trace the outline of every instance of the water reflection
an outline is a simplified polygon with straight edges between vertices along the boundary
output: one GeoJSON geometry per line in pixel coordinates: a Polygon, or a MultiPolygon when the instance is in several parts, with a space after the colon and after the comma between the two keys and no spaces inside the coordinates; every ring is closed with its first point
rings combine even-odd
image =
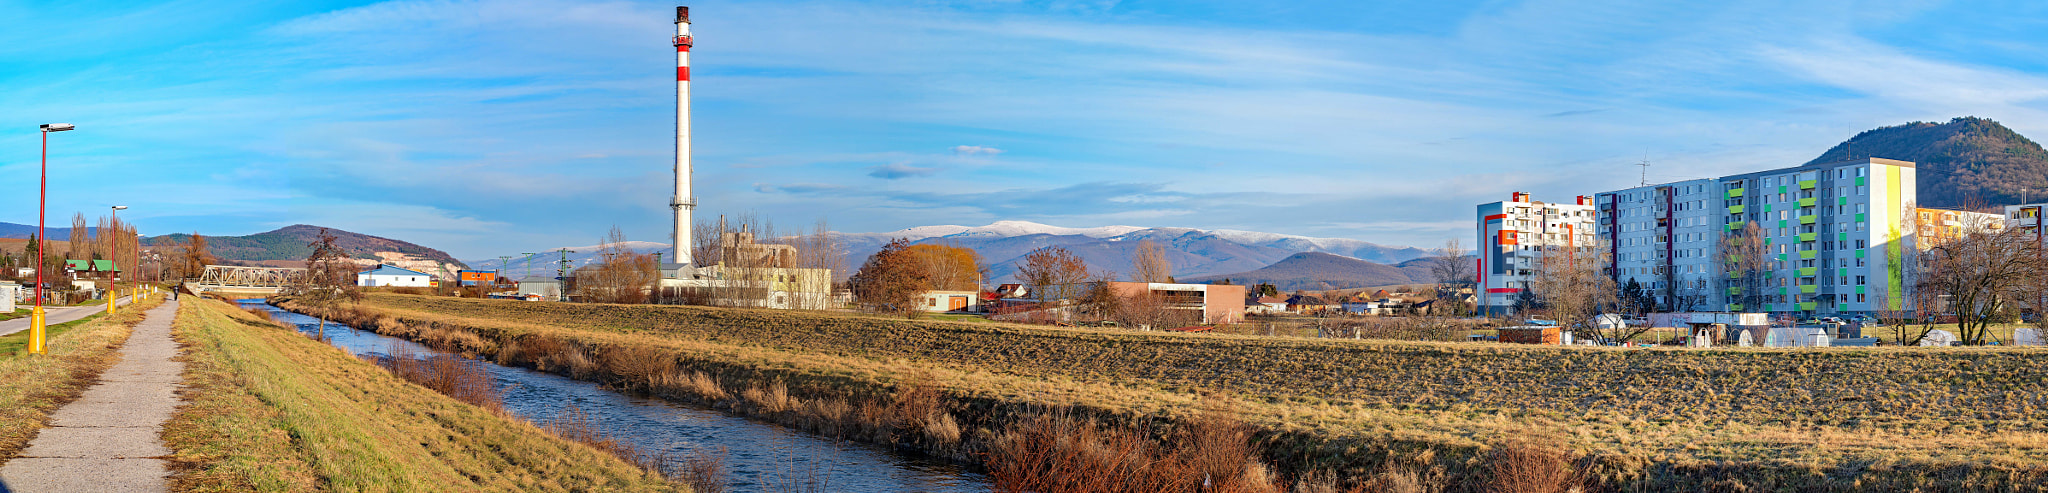
{"type": "MultiPolygon", "coordinates": [[[[573,406],[585,413],[591,425],[607,437],[631,443],[643,450],[679,455],[692,451],[715,451],[723,446],[727,476],[734,491],[785,491],[793,483],[824,486],[807,490],[863,492],[989,492],[987,478],[947,462],[906,456],[878,446],[835,440],[663,400],[628,395],[603,389],[596,384],[526,369],[485,363],[485,367],[503,392],[505,409],[529,421],[543,423],[573,406]]],[[[426,346],[329,322],[326,330],[332,344],[354,355],[382,356],[402,345],[417,356],[439,353],[426,346]]],[[[309,335],[317,329],[318,319],[281,310],[256,300],[240,300],[243,307],[271,310],[274,320],[295,325],[309,335]]]]}

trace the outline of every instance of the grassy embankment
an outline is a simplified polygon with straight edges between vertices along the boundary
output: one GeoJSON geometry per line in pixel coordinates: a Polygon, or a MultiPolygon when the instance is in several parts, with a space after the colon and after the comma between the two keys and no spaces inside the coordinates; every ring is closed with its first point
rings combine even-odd
{"type": "Polygon", "coordinates": [[[11,458],[23,450],[39,431],[48,425],[50,413],[75,399],[96,381],[99,374],[119,360],[118,351],[134,325],[142,320],[144,311],[157,305],[161,301],[150,301],[110,318],[102,314],[48,327],[48,353],[43,355],[29,355],[22,352],[27,342],[28,332],[24,331],[0,338],[0,461],[11,458]]]}
{"type": "Polygon", "coordinates": [[[187,352],[185,404],[167,425],[163,436],[174,451],[174,491],[687,491],[612,455],[553,436],[517,418],[468,404],[392,376],[388,371],[219,301],[186,296],[173,330],[187,352]]]}
{"type": "MultiPolygon", "coordinates": [[[[1485,473],[1488,444],[1535,436],[1585,457],[1587,480],[1614,489],[1649,490],[1744,486],[1750,488],[2040,488],[2048,467],[2048,350],[2011,348],[1737,349],[1715,350],[1530,347],[1494,344],[1321,340],[890,320],[828,314],[682,307],[591,305],[373,295],[359,309],[334,315],[359,326],[556,371],[715,402],[744,402],[752,415],[779,416],[814,429],[831,425],[832,410],[805,410],[805,399],[888,404],[904,383],[924,374],[953,397],[946,410],[961,417],[963,442],[991,436],[1026,410],[1066,405],[1111,415],[1172,420],[1194,415],[1204,390],[1240,397],[1239,413],[1264,436],[1268,458],[1290,473],[1324,470],[1359,479],[1396,466],[1446,478],[1453,490],[1473,487],[1485,473]],[[754,395],[718,396],[727,389],[745,389],[785,408],[765,411],[754,395]],[[692,384],[700,371],[714,381],[692,384]]],[[[898,433],[897,440],[942,443],[927,433],[898,433]]]]}

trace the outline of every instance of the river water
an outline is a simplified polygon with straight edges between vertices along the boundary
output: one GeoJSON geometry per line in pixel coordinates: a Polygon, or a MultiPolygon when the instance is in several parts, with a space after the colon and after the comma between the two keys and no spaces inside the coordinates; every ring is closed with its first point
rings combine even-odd
{"type": "MultiPolygon", "coordinates": [[[[607,390],[597,384],[527,369],[482,362],[501,390],[506,410],[535,423],[544,423],[573,405],[587,416],[592,426],[609,438],[631,443],[645,451],[678,454],[694,451],[714,452],[724,448],[724,462],[732,492],[795,491],[798,484],[810,491],[855,492],[990,492],[988,478],[946,461],[896,453],[890,448],[833,439],[730,416],[712,410],[607,390]]],[[[332,344],[352,354],[382,356],[399,346],[406,346],[417,356],[442,353],[423,345],[329,322],[326,331],[332,344]]],[[[318,319],[278,309],[257,300],[240,300],[242,307],[268,309],[276,321],[295,325],[302,332],[311,334],[317,331],[318,319]]]]}

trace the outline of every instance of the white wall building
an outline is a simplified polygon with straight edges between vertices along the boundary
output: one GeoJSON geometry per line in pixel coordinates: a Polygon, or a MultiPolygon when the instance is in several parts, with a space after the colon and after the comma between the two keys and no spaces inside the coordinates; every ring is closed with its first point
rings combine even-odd
{"type": "Polygon", "coordinates": [[[1477,306],[1481,313],[1501,315],[1514,313],[1519,300],[1540,267],[1544,250],[1550,248],[1586,248],[1599,246],[1594,235],[1595,214],[1592,197],[1579,196],[1571,203],[1550,203],[1535,201],[1527,193],[1515,192],[1509,201],[1482,204],[1476,209],[1479,223],[1477,283],[1479,287],[1477,306]]]}
{"type": "Polygon", "coordinates": [[[358,286],[428,287],[432,285],[433,276],[429,274],[388,265],[380,265],[375,269],[360,272],[357,277],[358,286]]]}

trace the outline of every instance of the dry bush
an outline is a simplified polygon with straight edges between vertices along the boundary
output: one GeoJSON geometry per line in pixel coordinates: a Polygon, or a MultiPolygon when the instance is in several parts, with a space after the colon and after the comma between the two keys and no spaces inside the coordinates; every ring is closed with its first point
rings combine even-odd
{"type": "Polygon", "coordinates": [[[930,372],[920,372],[899,386],[890,399],[890,404],[894,411],[893,423],[900,428],[908,430],[918,430],[926,428],[927,424],[937,419],[944,414],[944,403],[946,396],[930,372]]]}
{"type": "Polygon", "coordinates": [[[275,321],[271,315],[269,310],[259,307],[245,309],[249,314],[262,321],[275,323],[275,321]]]}
{"type": "Polygon", "coordinates": [[[1273,480],[1264,474],[1264,465],[1259,462],[1258,451],[1251,441],[1254,428],[1238,419],[1238,403],[1225,397],[1213,394],[1205,397],[1202,411],[1181,424],[1179,441],[1176,453],[1198,473],[1216,485],[1214,491],[1239,491],[1243,492],[1274,491],[1273,480]]]}
{"type": "Polygon", "coordinates": [[[990,475],[998,491],[1049,493],[1194,493],[1201,490],[1202,478],[1193,466],[1164,451],[1142,430],[1126,427],[1111,427],[1075,417],[1067,412],[1054,412],[1024,419],[991,441],[985,460],[990,475]]]}
{"type": "Polygon", "coordinates": [[[730,398],[730,394],[726,391],[716,379],[703,372],[699,371],[691,374],[684,382],[685,388],[691,392],[707,400],[720,401],[730,398]]]}
{"type": "Polygon", "coordinates": [[[789,397],[787,387],[784,383],[778,381],[773,383],[766,389],[756,386],[750,387],[742,393],[743,399],[754,406],[757,412],[772,414],[792,410],[792,399],[789,397]]]}
{"type": "Polygon", "coordinates": [[[424,296],[433,294],[428,288],[420,287],[394,287],[396,288],[391,288],[387,291],[395,294],[424,296]]]}
{"type": "Polygon", "coordinates": [[[661,475],[673,482],[689,485],[694,493],[722,493],[728,490],[726,463],[727,450],[720,446],[716,451],[704,450],[691,450],[677,457],[662,457],[661,475]]]}
{"type": "Polygon", "coordinates": [[[1493,444],[1492,449],[1488,456],[1488,468],[1491,475],[1487,490],[1502,493],[1560,493],[1581,491],[1584,478],[1582,471],[1574,464],[1568,452],[1554,446],[1538,443],[1525,439],[1517,439],[1493,444]]]}
{"type": "Polygon", "coordinates": [[[467,403],[492,410],[503,410],[502,394],[481,362],[447,354],[435,354],[423,357],[416,356],[409,346],[394,343],[387,351],[388,356],[378,359],[377,363],[398,377],[467,403]]]}
{"type": "Polygon", "coordinates": [[[631,383],[650,386],[670,375],[677,374],[677,361],[673,356],[659,349],[643,346],[616,345],[603,348],[601,360],[602,366],[615,375],[631,383]]]}

